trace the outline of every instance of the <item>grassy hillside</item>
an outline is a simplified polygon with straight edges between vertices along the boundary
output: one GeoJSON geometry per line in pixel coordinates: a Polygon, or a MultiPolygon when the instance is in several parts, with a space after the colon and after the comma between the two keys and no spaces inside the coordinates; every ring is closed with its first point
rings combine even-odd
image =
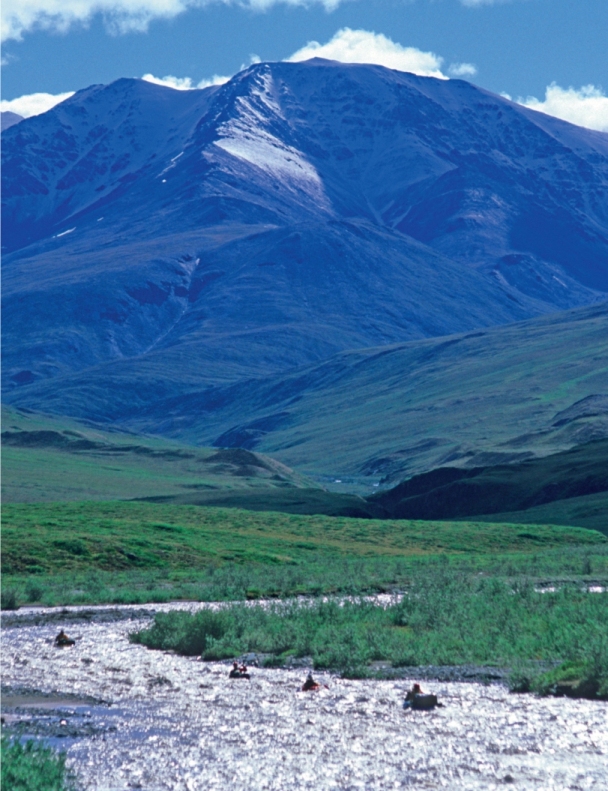
{"type": "MultiPolygon", "coordinates": [[[[130,430],[165,433],[193,444],[243,447],[267,453],[336,490],[372,494],[374,483],[396,484],[403,479],[447,464],[468,467],[490,466],[558,452],[583,443],[608,437],[608,302],[521,323],[465,334],[343,353],[317,365],[288,374],[226,388],[211,388],[160,400],[150,411],[129,414],[127,404],[117,419],[130,430]]],[[[71,409],[70,393],[62,402],[62,408],[71,409]]]]}
{"type": "Polygon", "coordinates": [[[585,528],[597,530],[608,536],[608,492],[601,492],[597,494],[563,500],[558,500],[524,510],[500,513],[481,515],[475,517],[477,521],[500,522],[505,522],[517,524],[540,524],[573,525],[585,528]]]}
{"type": "Polygon", "coordinates": [[[608,574],[608,541],[598,532],[568,527],[452,522],[397,521],[308,516],[138,502],[88,502],[78,503],[9,504],[4,507],[2,568],[3,606],[9,608],[28,601],[48,604],[161,601],[178,598],[209,600],[340,592],[357,593],[403,587],[417,568],[420,574],[441,560],[473,572],[484,569],[498,575],[527,574],[534,578],[608,574]]]}
{"type": "Polygon", "coordinates": [[[274,511],[282,513],[370,518],[383,518],[385,515],[382,509],[357,495],[329,492],[319,488],[310,488],[278,487],[267,487],[247,488],[198,491],[182,494],[144,498],[138,498],[149,502],[221,507],[238,508],[254,511],[274,511]]]}
{"type": "Polygon", "coordinates": [[[450,467],[412,478],[408,482],[368,499],[346,492],[330,492],[275,460],[244,449],[220,449],[185,446],[159,439],[103,430],[74,421],[3,408],[2,496],[4,502],[53,502],[126,499],[162,504],[230,507],[258,511],[370,518],[452,519],[480,515],[481,521],[572,525],[606,531],[608,510],[600,494],[588,504],[576,496],[577,508],[563,505],[531,511],[523,510],[550,499],[561,499],[608,487],[608,441],[593,442],[567,452],[525,462],[470,470],[450,467]],[[493,511],[508,513],[508,518],[492,517],[493,511]]]}
{"type": "Polygon", "coordinates": [[[210,493],[217,496],[239,491],[280,490],[302,487],[307,491],[323,493],[314,483],[272,459],[244,450],[188,447],[164,440],[107,431],[63,418],[56,418],[2,407],[2,502],[42,502],[72,500],[98,500],[210,493]]]}
{"type": "Polygon", "coordinates": [[[563,504],[542,512],[544,517],[531,520],[545,522],[570,498],[601,495],[596,503],[598,523],[593,526],[608,533],[608,510],[604,510],[602,519],[602,504],[608,497],[608,440],[599,440],[554,455],[513,464],[469,469],[446,467],[409,479],[390,490],[371,497],[370,501],[385,508],[388,515],[394,518],[440,519],[464,517],[472,518],[479,514],[522,511],[559,501],[563,504]]]}
{"type": "Polygon", "coordinates": [[[199,448],[145,436],[108,431],[65,418],[47,416],[3,407],[2,497],[4,502],[44,502],[94,500],[139,499],[162,503],[205,505],[294,513],[340,515],[365,517],[382,514],[357,495],[330,493],[314,482],[270,458],[244,449],[199,448]]]}
{"type": "Polygon", "coordinates": [[[606,541],[599,533],[578,528],[549,526],[522,527],[502,524],[374,520],[250,512],[241,510],[129,502],[44,504],[9,504],[4,507],[2,569],[5,574],[160,567],[195,568],[228,560],[285,563],[299,562],[312,552],[346,556],[405,556],[444,553],[492,553],[526,551],[572,544],[597,545],[606,541]]]}

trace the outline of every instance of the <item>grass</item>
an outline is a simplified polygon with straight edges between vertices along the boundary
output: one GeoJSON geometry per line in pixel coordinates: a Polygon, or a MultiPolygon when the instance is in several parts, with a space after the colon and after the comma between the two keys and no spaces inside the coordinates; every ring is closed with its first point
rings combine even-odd
{"type": "Polygon", "coordinates": [[[132,604],[178,600],[209,601],[240,601],[264,598],[279,599],[302,596],[373,594],[407,589],[417,574],[430,573],[441,563],[447,562],[453,570],[511,581],[523,579],[538,583],[608,583],[608,547],[600,545],[593,547],[569,545],[534,553],[454,555],[425,555],[368,557],[328,556],[323,553],[312,552],[295,562],[266,564],[255,562],[224,561],[199,568],[154,568],[117,571],[88,570],[49,574],[3,575],[3,603],[8,599],[10,610],[24,604],[58,605],[115,603],[132,604]]]}
{"type": "Polygon", "coordinates": [[[553,524],[574,525],[597,530],[608,535],[608,491],[595,494],[555,501],[523,510],[476,516],[475,520],[493,522],[553,524]]]}
{"type": "Polygon", "coordinates": [[[172,599],[231,600],[294,596],[304,594],[375,592],[407,587],[413,568],[430,568],[444,556],[454,567],[509,577],[523,575],[538,579],[603,578],[607,576],[608,543],[602,534],[578,528],[458,522],[397,521],[308,516],[138,502],[89,502],[46,504],[10,504],[3,506],[2,603],[9,609],[28,602],[49,604],[163,601],[172,599]]]}
{"type": "Polygon", "coordinates": [[[349,675],[368,675],[372,662],[385,662],[395,667],[435,664],[444,665],[476,664],[502,666],[567,663],[577,668],[578,678],[595,678],[594,696],[608,696],[608,608],[605,594],[589,594],[577,586],[564,586],[552,593],[538,593],[528,579],[513,584],[496,578],[467,573],[446,564],[419,570],[411,577],[409,590],[399,603],[385,608],[364,600],[339,602],[334,600],[267,607],[237,605],[217,612],[204,611],[193,614],[178,612],[157,614],[152,626],[130,636],[133,641],[149,647],[212,659],[233,657],[252,651],[268,655],[271,665],[290,656],[311,657],[315,667],[338,670],[349,675]]]}
{"type": "Polygon", "coordinates": [[[569,544],[599,545],[607,541],[599,533],[579,528],[541,525],[529,526],[468,522],[437,522],[357,519],[344,517],[312,516],[138,502],[83,502],[44,504],[6,504],[3,510],[3,545],[2,572],[9,575],[21,573],[46,573],[87,570],[124,570],[132,568],[195,568],[227,560],[284,563],[296,562],[314,551],[345,556],[405,556],[444,553],[485,553],[527,551],[569,544]]]}
{"type": "Polygon", "coordinates": [[[2,756],[1,767],[1,787],[6,791],[72,791],[76,788],[74,774],[67,769],[65,763],[66,757],[64,753],[57,753],[51,748],[33,741],[22,743],[17,740],[2,736],[1,747],[2,756]]]}

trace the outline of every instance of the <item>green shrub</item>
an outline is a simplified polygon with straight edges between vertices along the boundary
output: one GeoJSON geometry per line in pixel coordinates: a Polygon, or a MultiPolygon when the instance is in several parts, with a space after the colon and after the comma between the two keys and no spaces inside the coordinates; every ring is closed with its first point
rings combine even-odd
{"type": "Polygon", "coordinates": [[[129,636],[132,641],[153,648],[164,650],[172,650],[184,655],[191,656],[202,655],[212,640],[216,641],[223,637],[226,631],[226,616],[224,612],[216,612],[209,610],[201,610],[194,614],[182,612],[158,613],[155,617],[153,625],[149,628],[129,636]]]}
{"type": "Polygon", "coordinates": [[[28,602],[37,602],[41,601],[45,593],[45,587],[38,582],[35,578],[28,580],[25,587],[25,594],[28,602]]]}
{"type": "Polygon", "coordinates": [[[2,589],[0,600],[0,608],[3,610],[17,610],[19,607],[17,590],[14,588],[8,588],[3,590],[2,589]]]}
{"type": "Polygon", "coordinates": [[[553,694],[580,697],[603,699],[608,699],[608,673],[598,674],[589,660],[582,660],[565,662],[555,669],[537,676],[531,680],[530,688],[542,695],[548,695],[553,694]]]}
{"type": "Polygon", "coordinates": [[[564,662],[554,669],[538,675],[531,680],[530,687],[541,694],[556,694],[581,697],[608,699],[608,637],[605,632],[597,631],[588,635],[588,642],[585,648],[576,650],[576,658],[564,662]]]}
{"type": "Polygon", "coordinates": [[[555,593],[539,593],[525,580],[511,585],[503,581],[440,566],[415,576],[403,600],[386,608],[364,600],[278,603],[268,606],[231,605],[217,613],[202,611],[194,615],[179,612],[157,615],[153,626],[131,638],[152,648],[170,649],[182,653],[218,659],[253,651],[277,657],[287,654],[312,657],[315,667],[337,670],[347,675],[360,674],[374,662],[381,661],[397,666],[437,664],[455,665],[468,663],[514,667],[513,688],[536,688],[538,673],[552,663],[573,661],[585,663],[585,672],[603,690],[608,673],[608,596],[588,593],[576,585],[564,585],[555,593]]]}
{"type": "Polygon", "coordinates": [[[72,791],[75,787],[75,778],[73,773],[65,767],[66,757],[64,753],[57,754],[50,748],[30,740],[24,744],[3,735],[1,742],[1,786],[4,791],[72,791]]]}

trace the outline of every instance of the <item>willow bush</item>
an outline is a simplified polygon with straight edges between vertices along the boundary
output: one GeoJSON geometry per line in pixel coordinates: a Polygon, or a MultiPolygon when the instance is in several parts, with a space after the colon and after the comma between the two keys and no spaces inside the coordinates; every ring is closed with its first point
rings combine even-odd
{"type": "Polygon", "coordinates": [[[132,640],[147,646],[210,659],[222,659],[252,652],[268,655],[270,665],[289,655],[312,658],[315,667],[364,674],[373,662],[382,661],[397,666],[481,664],[511,667],[522,663],[555,664],[562,662],[576,663],[605,682],[608,678],[608,593],[590,593],[578,584],[565,584],[551,592],[539,593],[532,583],[523,579],[512,582],[451,569],[448,565],[418,574],[401,600],[386,607],[364,599],[290,602],[261,605],[231,605],[217,612],[203,611],[193,614],[178,612],[158,614],[152,626],[131,636],[132,640]]]}

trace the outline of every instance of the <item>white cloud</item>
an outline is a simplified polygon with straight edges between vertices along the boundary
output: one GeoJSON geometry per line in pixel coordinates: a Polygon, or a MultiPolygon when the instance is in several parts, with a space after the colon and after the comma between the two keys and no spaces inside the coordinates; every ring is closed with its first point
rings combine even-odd
{"type": "Polygon", "coordinates": [[[188,77],[184,78],[179,78],[169,75],[162,78],[156,77],[150,73],[148,73],[143,75],[142,80],[155,84],[164,86],[179,90],[190,90],[195,87],[192,83],[192,79],[188,77]]]}
{"type": "Polygon", "coordinates": [[[13,39],[20,39],[24,33],[36,28],[65,32],[72,26],[80,24],[88,24],[93,16],[99,13],[103,15],[109,28],[114,32],[129,29],[145,29],[152,18],[174,16],[184,10],[188,4],[188,0],[2,0],[2,40],[13,39]]]}
{"type": "Polygon", "coordinates": [[[477,69],[475,65],[468,63],[454,63],[449,66],[448,70],[448,74],[453,77],[457,78],[464,77],[471,77],[477,74],[477,69]]]}
{"type": "Polygon", "coordinates": [[[74,92],[67,92],[56,95],[45,93],[36,93],[24,96],[11,100],[4,100],[0,101],[0,110],[14,112],[26,118],[44,113],[59,103],[74,95],[74,92]]]}
{"type": "Polygon", "coordinates": [[[212,86],[225,84],[232,78],[228,76],[213,75],[210,79],[204,79],[197,83],[196,87],[200,89],[212,86]]]}
{"type": "Polygon", "coordinates": [[[330,11],[336,8],[342,0],[2,0],[1,40],[21,39],[23,34],[34,29],[44,29],[65,32],[75,25],[87,25],[93,17],[99,14],[103,16],[107,28],[113,33],[123,33],[129,31],[145,31],[152,20],[174,17],[189,9],[219,3],[227,5],[239,5],[262,12],[277,4],[283,4],[292,6],[318,4],[330,11]]]}
{"type": "Polygon", "coordinates": [[[431,52],[424,52],[414,47],[404,47],[383,35],[368,31],[343,28],[337,32],[331,40],[325,44],[312,41],[292,55],[287,60],[293,62],[317,57],[351,63],[369,63],[378,64],[395,70],[411,72],[420,75],[447,79],[441,71],[442,58],[431,52]]]}
{"type": "Polygon", "coordinates": [[[202,80],[195,85],[190,77],[179,78],[169,75],[162,78],[158,78],[149,73],[142,76],[142,79],[148,82],[172,88],[178,90],[187,90],[200,89],[216,85],[223,85],[232,78],[227,76],[214,75],[210,78],[202,80]]]}
{"type": "Polygon", "coordinates": [[[520,98],[516,102],[527,107],[590,129],[608,132],[608,97],[599,89],[592,85],[584,86],[578,90],[573,88],[563,89],[554,82],[546,88],[545,100],[541,101],[534,97],[520,98]]]}
{"type": "MultiPolygon", "coordinates": [[[[373,63],[404,71],[408,71],[422,75],[446,78],[440,70],[442,59],[431,52],[426,53],[414,48],[401,46],[383,35],[361,30],[353,30],[346,28],[338,31],[328,43],[322,45],[317,42],[311,42],[285,60],[296,63],[316,56],[344,62],[373,63]]],[[[196,83],[189,77],[181,78],[170,75],[160,78],[148,73],[141,78],[146,81],[180,90],[189,90],[227,83],[230,77],[217,75],[196,83]]],[[[477,70],[470,64],[453,64],[450,68],[451,73],[460,76],[474,74],[477,70]]],[[[261,62],[259,56],[252,54],[249,63],[254,64],[261,62]]],[[[243,63],[241,70],[247,67],[243,63]]]]}

